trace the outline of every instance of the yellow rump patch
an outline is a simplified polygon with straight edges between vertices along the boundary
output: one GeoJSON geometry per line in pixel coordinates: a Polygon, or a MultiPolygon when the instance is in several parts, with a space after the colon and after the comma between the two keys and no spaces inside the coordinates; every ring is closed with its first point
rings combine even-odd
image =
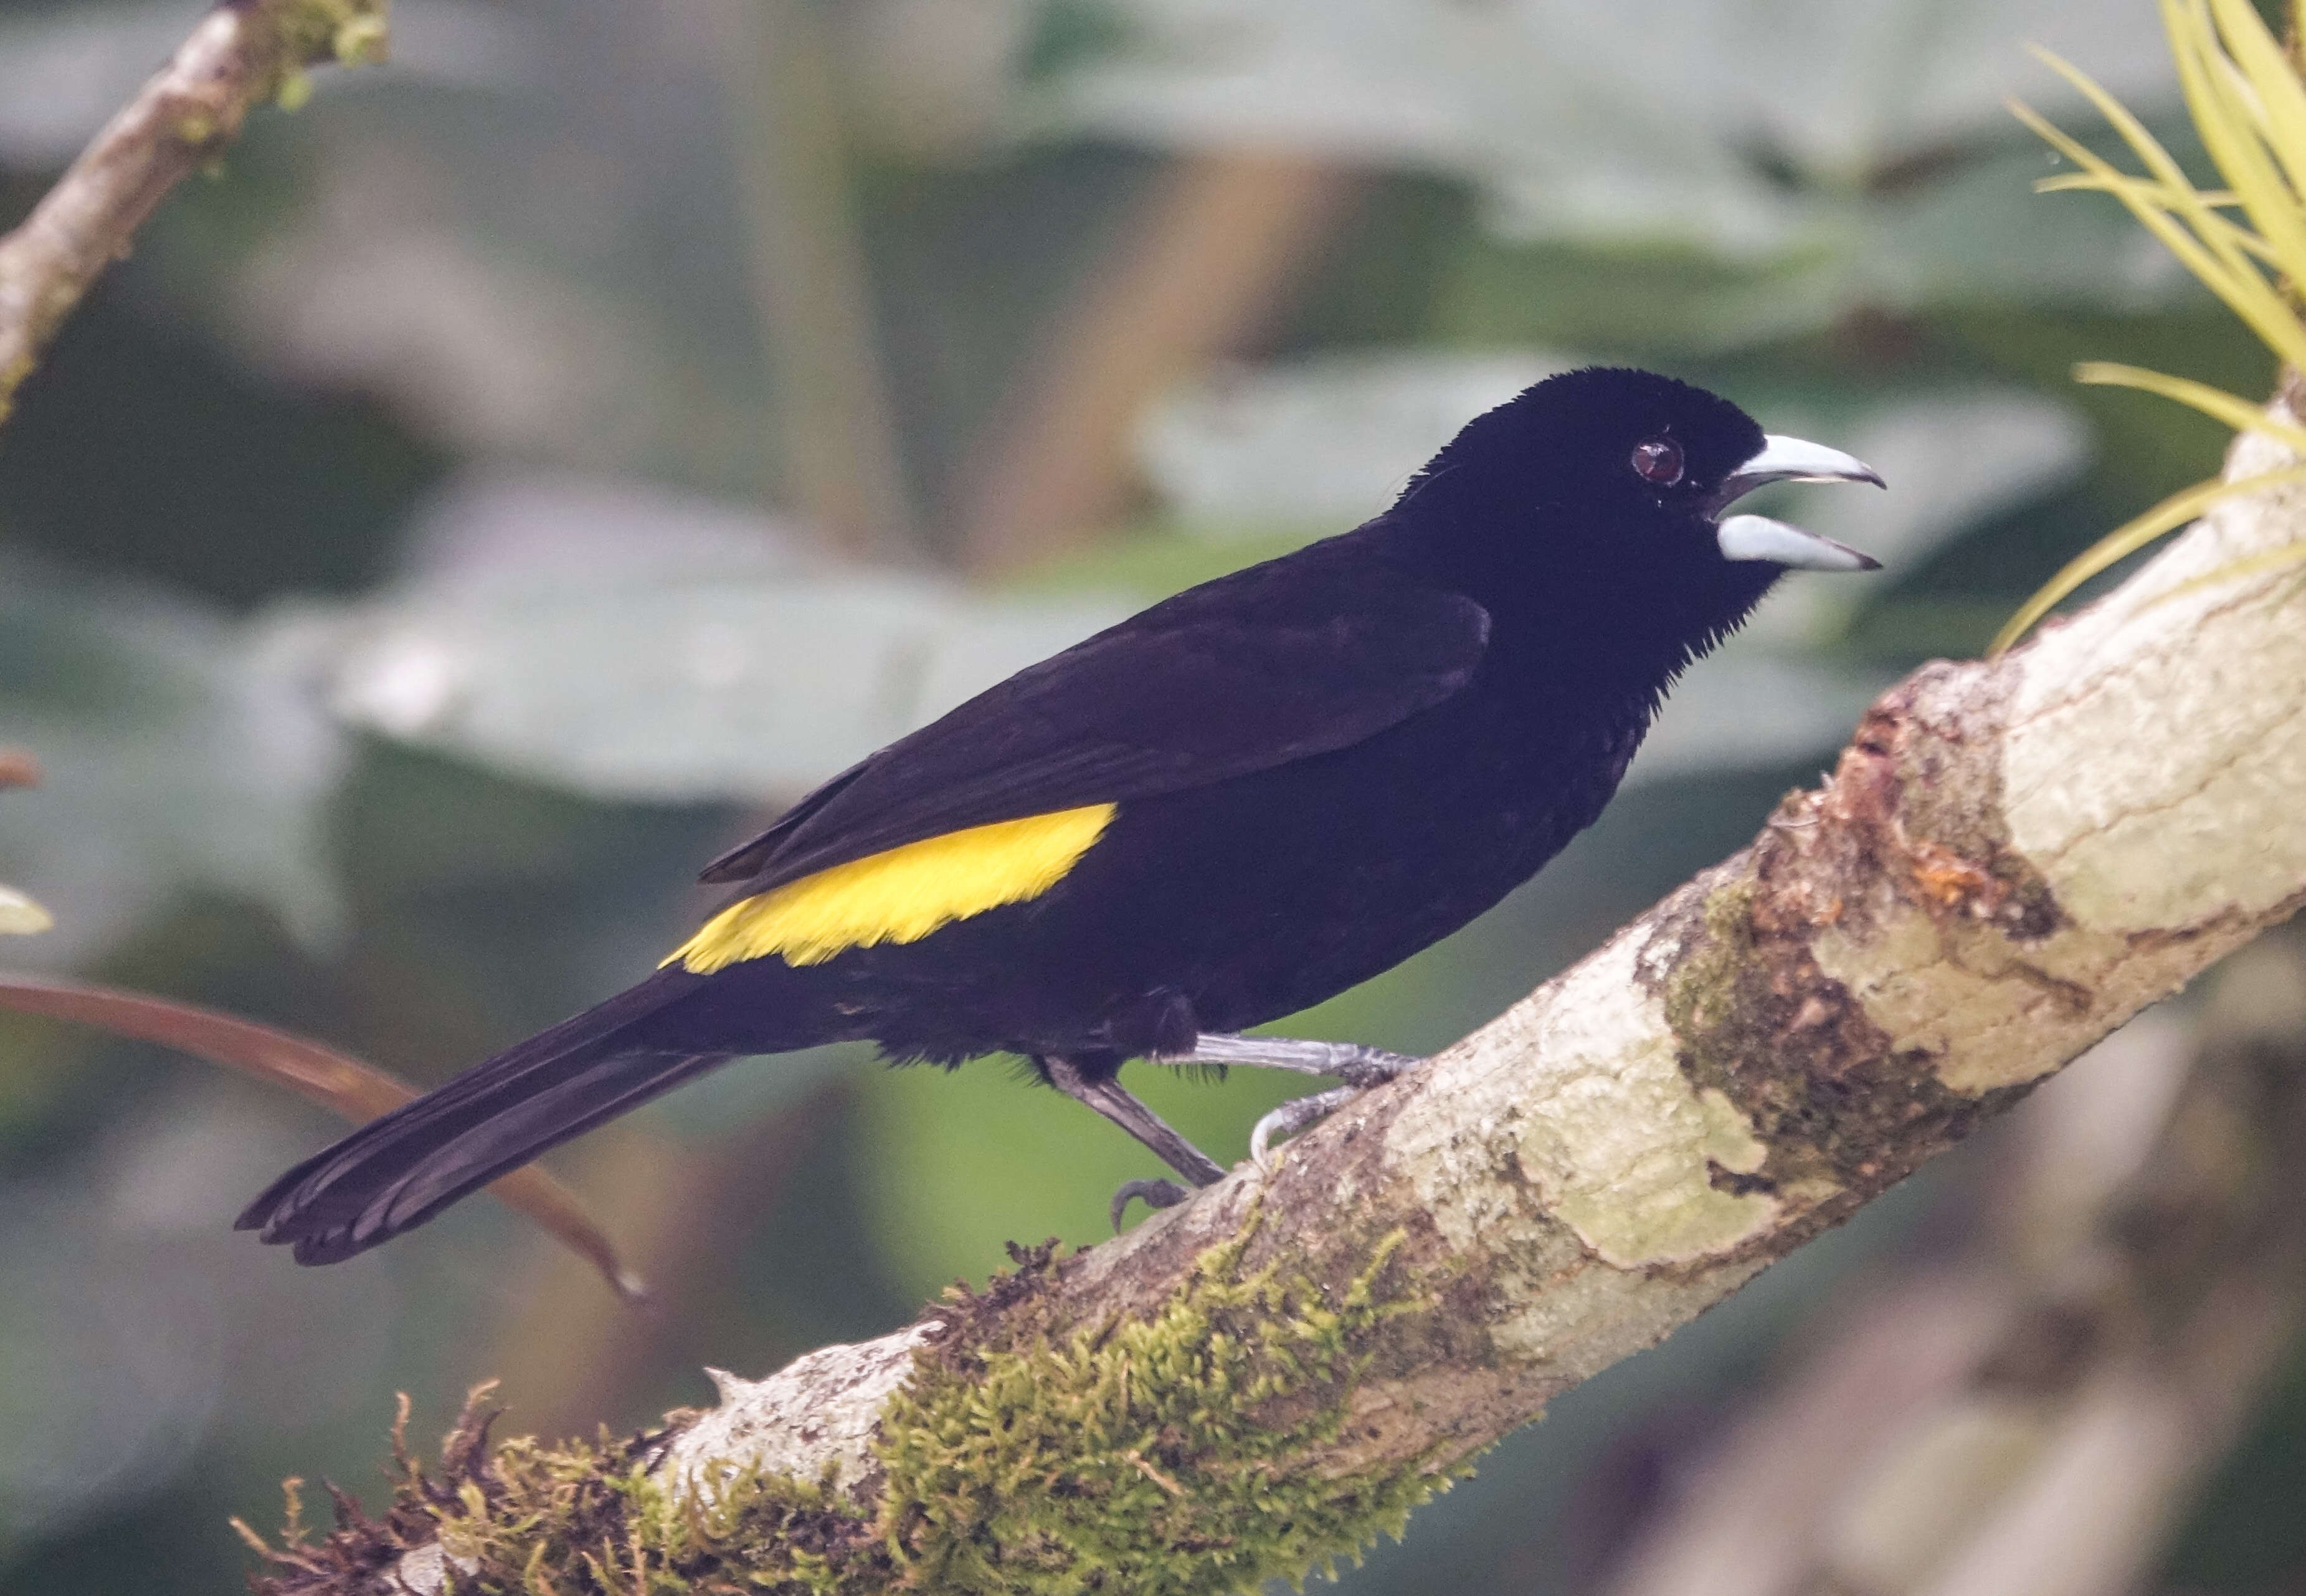
{"type": "Polygon", "coordinates": [[[823,962],[848,947],[916,942],[951,921],[1038,896],[1057,883],[1101,836],[1118,809],[1108,803],[977,826],[923,840],[820,871],[731,904],[662,962],[702,974],[774,953],[794,967],[823,962]]]}

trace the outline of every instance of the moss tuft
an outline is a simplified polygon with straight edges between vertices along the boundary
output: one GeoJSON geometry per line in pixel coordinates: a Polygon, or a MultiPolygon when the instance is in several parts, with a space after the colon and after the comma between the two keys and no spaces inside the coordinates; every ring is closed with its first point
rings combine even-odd
{"type": "MultiPolygon", "coordinates": [[[[334,63],[349,65],[382,61],[389,53],[389,26],[386,0],[286,0],[248,12],[249,23],[258,33],[257,58],[260,64],[260,99],[269,98],[288,111],[299,108],[309,99],[312,87],[303,70],[309,65],[334,63]]],[[[187,142],[205,141],[187,136],[187,142]]]]}
{"type": "Polygon", "coordinates": [[[1403,1527],[1410,1511],[1463,1472],[1455,1459],[1388,1460],[1360,1470],[1308,1466],[1342,1437],[1353,1395],[1386,1321],[1421,1309],[1395,1259],[1404,1237],[1388,1235],[1344,1291],[1331,1293],[1276,1264],[1243,1270],[1255,1216],[1238,1238],[1207,1251],[1154,1315],[1051,1335],[1040,1310],[1055,1271],[1053,1248],[1015,1252],[1019,1268],[940,1311],[952,1329],[921,1351],[912,1379],[884,1411],[876,1452],[883,1476],[878,1512],[871,1516],[831,1483],[751,1472],[708,1499],[673,1497],[654,1474],[665,1433],[549,1447],[524,1438],[491,1449],[485,1387],[473,1393],[433,1471],[413,1461],[396,1424],[394,1502],[380,1520],[337,1491],[335,1529],[317,1541],[301,1524],[295,1481],[278,1544],[237,1525],[267,1566],[251,1583],[260,1596],[305,1596],[380,1588],[412,1551],[438,1561],[446,1592],[529,1592],[538,1596],[676,1596],[739,1590],[761,1596],[839,1596],[881,1592],[1222,1593],[1325,1569],[1403,1527]]]}
{"type": "Polygon", "coordinates": [[[395,1499],[384,1518],[370,1519],[353,1498],[331,1487],[336,1526],[316,1541],[302,1523],[299,1481],[287,1481],[285,1526],[277,1545],[235,1523],[267,1567],[250,1581],[258,1596],[304,1596],[401,1587],[392,1577],[406,1555],[437,1545],[442,1594],[519,1592],[545,1596],[688,1596],[691,1592],[744,1591],[764,1596],[831,1596],[833,1592],[888,1588],[888,1560],[875,1546],[871,1523],[824,1481],[807,1482],[752,1472],[733,1478],[713,1499],[675,1498],[651,1474],[664,1433],[548,1447],[523,1438],[490,1449],[486,1386],[476,1389],[445,1441],[437,1474],[413,1460],[405,1445],[406,1398],[394,1430],[395,1499]]]}
{"type": "MultiPolygon", "coordinates": [[[[1401,1529],[1411,1509],[1447,1485],[1454,1472],[1423,1456],[1354,1472],[1308,1470],[1304,1458],[1337,1439],[1380,1323],[1423,1306],[1389,1280],[1402,1233],[1381,1241],[1362,1275],[1334,1297],[1277,1263],[1243,1274],[1241,1260],[1257,1223],[1205,1254],[1155,1315],[991,1347],[965,1336],[926,1350],[917,1376],[884,1413],[879,1458],[885,1475],[884,1543],[912,1587],[966,1592],[1228,1592],[1323,1568],[1401,1529]]],[[[1002,1323],[1033,1320],[1012,1310],[1002,1323]]]]}

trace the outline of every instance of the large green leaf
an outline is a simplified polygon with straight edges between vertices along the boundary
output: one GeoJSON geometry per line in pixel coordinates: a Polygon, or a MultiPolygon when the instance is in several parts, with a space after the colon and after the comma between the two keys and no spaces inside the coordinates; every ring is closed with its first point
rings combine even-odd
{"type": "Polygon", "coordinates": [[[1384,510],[1419,467],[1469,420],[1547,376],[1582,363],[1571,356],[1504,348],[1464,354],[1414,348],[1324,355],[1264,368],[1224,370],[1166,394],[1140,422],[1138,453],[1154,489],[1183,531],[1234,542],[1294,527],[1316,534],[1345,530],[1384,510]]]}
{"type": "Polygon", "coordinates": [[[328,721],[252,640],[217,615],[141,588],[68,578],[18,559],[0,561],[0,737],[36,756],[45,774],[38,789],[10,793],[0,806],[0,869],[56,912],[56,933],[24,946],[24,956],[60,960],[90,950],[186,890],[223,892],[269,903],[296,933],[321,938],[337,925],[339,905],[326,851],[322,809],[341,770],[340,738],[328,721]]]}
{"type": "Polygon", "coordinates": [[[663,801],[752,800],[805,789],[1008,675],[1118,619],[1130,606],[1101,596],[1003,599],[926,575],[819,567],[797,559],[773,524],[678,496],[561,479],[482,480],[453,491],[430,518],[431,561],[407,582],[351,607],[303,607],[276,619],[277,636],[308,660],[334,713],[348,723],[386,737],[469,757],[500,770],[610,798],[663,801]]]}
{"type": "MultiPolygon", "coordinates": [[[[1656,309],[1696,344],[1723,346],[1824,326],[1858,303],[1909,310],[1953,296],[2130,304],[2187,292],[2178,277],[2155,270],[2115,209],[2027,206],[2041,156],[2009,121],[2003,102],[2014,94],[2063,106],[2072,93],[2025,55],[2028,42],[2060,48],[2147,114],[2171,105],[2175,92],[2151,6],[2080,9],[2051,0],[1695,0],[1617,8],[1545,0],[1451,6],[1401,0],[1085,0],[1108,19],[1104,43],[1045,75],[1031,106],[1042,126],[1178,147],[1282,146],[1349,163],[1454,175],[1487,196],[1489,230],[1508,247],[1487,262],[1541,308],[1545,245],[1687,254],[1726,274],[1704,294],[1663,295],[1656,309]]],[[[1639,339],[1644,319],[1626,310],[1639,286],[1604,276],[1591,287],[1617,300],[1624,329],[1639,339]]],[[[1539,337],[1578,337],[1586,330],[1555,320],[1525,329],[1539,337]]]]}

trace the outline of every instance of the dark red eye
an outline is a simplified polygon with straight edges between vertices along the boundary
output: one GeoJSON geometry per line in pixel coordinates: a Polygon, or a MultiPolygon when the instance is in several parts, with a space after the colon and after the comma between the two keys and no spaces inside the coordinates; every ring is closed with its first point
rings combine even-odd
{"type": "Polygon", "coordinates": [[[1681,447],[1670,436],[1659,435],[1644,440],[1635,447],[1631,457],[1631,467],[1646,481],[1662,486],[1671,486],[1680,482],[1686,470],[1681,447]]]}

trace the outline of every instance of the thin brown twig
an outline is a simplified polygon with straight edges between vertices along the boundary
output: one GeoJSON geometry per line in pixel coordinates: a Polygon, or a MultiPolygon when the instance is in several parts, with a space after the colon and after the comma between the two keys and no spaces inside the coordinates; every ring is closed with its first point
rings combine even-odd
{"type": "Polygon", "coordinates": [[[742,211],[748,235],[747,265],[765,354],[777,377],[777,449],[785,480],[816,533],[831,550],[850,558],[904,561],[920,557],[920,538],[875,324],[867,263],[850,196],[847,141],[833,86],[837,79],[817,8],[807,0],[722,0],[713,13],[722,41],[722,61],[742,211]]]}
{"type": "Polygon", "coordinates": [[[1133,477],[1130,432],[1147,401],[1213,359],[1240,351],[1265,325],[1307,260],[1344,214],[1355,188],[1350,169],[1294,155],[1232,150],[1183,158],[1156,181],[1019,378],[970,465],[960,515],[961,558],[973,571],[1008,571],[1080,543],[1106,527],[1126,506],[1133,477]]]}
{"type": "Polygon", "coordinates": [[[21,225],[0,241],[0,419],[63,324],[112,260],[128,254],[136,230],[178,182],[213,162],[238,134],[250,110],[263,100],[301,98],[305,66],[332,61],[354,63],[381,58],[386,42],[386,0],[230,0],[210,11],[168,62],[101,131],[21,225]]]}
{"type": "MultiPolygon", "coordinates": [[[[120,1036],[158,1044],[287,1089],[358,1124],[414,1098],[417,1089],[383,1071],[308,1037],[191,1003],[59,977],[0,971],[0,1009],[98,1027],[120,1036]]],[[[490,1191],[590,1263],[619,1296],[632,1302],[647,1294],[644,1283],[621,1263],[605,1234],[565,1186],[533,1165],[493,1182],[490,1191]]]]}

